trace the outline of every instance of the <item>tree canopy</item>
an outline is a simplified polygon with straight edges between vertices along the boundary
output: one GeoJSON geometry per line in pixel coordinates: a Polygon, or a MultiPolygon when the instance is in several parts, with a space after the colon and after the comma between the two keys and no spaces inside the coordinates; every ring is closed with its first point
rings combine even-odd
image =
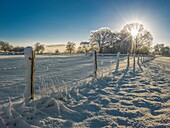
{"type": "Polygon", "coordinates": [[[109,43],[111,43],[112,39],[112,34],[114,33],[112,33],[110,28],[106,27],[101,28],[97,29],[99,30],[91,31],[90,37],[89,41],[90,40],[91,45],[98,45],[99,47],[99,53],[102,53],[103,51],[104,46],[105,46],[109,43]]]}
{"type": "Polygon", "coordinates": [[[120,52],[123,53],[134,53],[132,52],[141,53],[148,53],[148,52],[150,49],[153,38],[150,32],[146,30],[142,24],[135,23],[131,23],[124,26],[123,29],[119,32],[115,32],[111,31],[111,29],[106,27],[102,28],[97,29],[99,30],[91,31],[90,36],[90,44],[93,45],[97,45],[99,48],[99,53],[109,52],[112,53],[120,52]]]}

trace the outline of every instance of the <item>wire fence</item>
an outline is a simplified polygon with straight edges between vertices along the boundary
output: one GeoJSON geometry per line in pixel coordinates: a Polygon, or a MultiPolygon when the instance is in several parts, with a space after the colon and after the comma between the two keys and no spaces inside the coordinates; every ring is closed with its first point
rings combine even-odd
{"type": "Polygon", "coordinates": [[[91,77],[93,73],[93,66],[92,57],[90,56],[71,56],[67,57],[61,57],[43,58],[37,59],[37,67],[35,85],[35,90],[39,90],[38,91],[37,93],[41,92],[41,89],[44,88],[47,90],[54,86],[56,86],[57,87],[66,85],[68,83],[72,83],[76,81],[81,80],[85,78],[91,77]],[[42,70],[43,69],[45,70],[42,70]]]}
{"type": "MultiPolygon", "coordinates": [[[[37,56],[36,59],[35,84],[34,82],[35,95],[40,95],[38,94],[46,92],[49,90],[54,87],[73,86],[79,86],[83,80],[92,79],[93,77],[94,64],[92,55],[79,55],[75,56],[37,56]]],[[[16,97],[21,97],[23,94],[25,86],[25,67],[24,58],[22,57],[18,57],[16,58],[12,58],[0,59],[0,98],[0,103],[5,102],[5,98],[7,101],[9,97],[12,97],[11,100],[16,98],[17,99],[16,97]]],[[[115,70],[117,59],[117,54],[98,54],[97,57],[97,76],[100,77],[109,74],[115,70]]],[[[119,59],[119,71],[120,71],[125,69],[127,64],[127,54],[120,54],[119,59]]],[[[132,55],[130,55],[130,66],[134,65],[133,64],[132,58],[133,59],[132,55]]]]}

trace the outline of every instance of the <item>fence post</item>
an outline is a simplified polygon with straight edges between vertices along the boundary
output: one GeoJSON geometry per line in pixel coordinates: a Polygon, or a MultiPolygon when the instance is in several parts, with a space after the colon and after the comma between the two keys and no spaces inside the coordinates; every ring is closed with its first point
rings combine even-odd
{"type": "Polygon", "coordinates": [[[97,54],[96,50],[93,50],[93,59],[94,71],[93,78],[96,78],[97,76],[97,54]]]}
{"type": "Polygon", "coordinates": [[[129,53],[127,53],[127,70],[129,68],[130,62],[129,57],[129,53]]]}
{"type": "Polygon", "coordinates": [[[147,55],[145,53],[145,63],[147,60],[147,55]]]}
{"type": "Polygon", "coordinates": [[[115,72],[117,72],[119,67],[119,60],[120,52],[117,53],[116,65],[115,72]]]}
{"type": "Polygon", "coordinates": [[[136,56],[134,52],[133,57],[133,74],[135,74],[135,56],[136,56]]]}
{"type": "Polygon", "coordinates": [[[137,64],[140,66],[139,59],[140,55],[138,54],[137,64]]]}
{"type": "Polygon", "coordinates": [[[30,99],[34,99],[34,85],[35,69],[35,52],[32,47],[27,47],[24,49],[25,61],[26,70],[25,73],[25,80],[26,84],[24,94],[26,100],[30,99]]]}
{"type": "Polygon", "coordinates": [[[144,62],[144,54],[142,54],[142,65],[144,62]]]}
{"type": "Polygon", "coordinates": [[[147,55],[145,53],[145,62],[147,62],[147,55]]]}
{"type": "Polygon", "coordinates": [[[145,62],[147,62],[147,53],[145,56],[145,62]]]}
{"type": "Polygon", "coordinates": [[[147,56],[147,60],[149,61],[149,53],[147,56]]]}

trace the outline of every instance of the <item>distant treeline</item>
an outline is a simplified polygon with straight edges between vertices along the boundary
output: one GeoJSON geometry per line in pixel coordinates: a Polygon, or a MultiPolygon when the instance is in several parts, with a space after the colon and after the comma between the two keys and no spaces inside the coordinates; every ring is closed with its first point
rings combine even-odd
{"type": "MultiPolygon", "coordinates": [[[[118,32],[113,32],[110,28],[106,27],[103,27],[96,30],[91,31],[90,34],[89,41],[84,41],[80,42],[79,46],[76,50],[76,43],[72,42],[69,41],[65,46],[66,50],[65,49],[64,53],[70,53],[68,54],[77,53],[85,53],[85,54],[95,49],[99,53],[110,53],[114,54],[118,52],[123,53],[121,54],[132,53],[148,54],[151,52],[155,52],[153,53],[166,56],[170,56],[170,47],[168,46],[164,46],[164,44],[159,44],[155,45],[152,49],[151,45],[153,40],[153,38],[151,34],[148,30],[146,30],[142,24],[135,23],[131,23],[124,26],[122,30],[118,32]]],[[[10,44],[8,42],[0,41],[0,50],[5,52],[9,51],[18,52],[23,52],[24,48],[25,47],[14,47],[10,44]]],[[[34,46],[35,51],[40,54],[44,52],[45,50],[45,45],[42,44],[38,42],[34,46]]],[[[56,49],[54,54],[61,54],[60,49],[56,49]]],[[[55,46],[58,44],[53,44],[55,45],[51,45],[51,46],[55,46]]]]}
{"type": "Polygon", "coordinates": [[[166,46],[163,44],[158,44],[154,46],[154,50],[155,54],[159,55],[166,56],[170,57],[170,46],[166,46]]]}

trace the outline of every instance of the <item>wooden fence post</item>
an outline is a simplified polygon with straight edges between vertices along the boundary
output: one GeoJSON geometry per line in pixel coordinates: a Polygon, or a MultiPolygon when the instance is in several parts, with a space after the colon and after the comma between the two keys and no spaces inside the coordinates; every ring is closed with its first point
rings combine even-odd
{"type": "Polygon", "coordinates": [[[147,60],[147,55],[145,53],[145,63],[147,60]]]}
{"type": "Polygon", "coordinates": [[[97,54],[96,50],[93,50],[93,59],[94,71],[93,78],[96,78],[97,76],[97,54]]]}
{"type": "Polygon", "coordinates": [[[135,74],[135,56],[136,56],[134,52],[133,57],[133,74],[135,74]]]}
{"type": "Polygon", "coordinates": [[[147,55],[145,53],[145,62],[147,62],[147,55]]]}
{"type": "Polygon", "coordinates": [[[139,63],[140,60],[139,59],[140,55],[138,54],[137,64],[140,66],[140,61],[139,63]]]}
{"type": "Polygon", "coordinates": [[[34,99],[34,87],[35,73],[35,50],[33,50],[32,53],[32,58],[31,62],[32,60],[31,71],[31,99],[34,99]]]}
{"type": "Polygon", "coordinates": [[[129,57],[129,53],[127,53],[127,70],[129,68],[130,62],[129,57]]]}
{"type": "Polygon", "coordinates": [[[117,72],[119,67],[119,60],[120,52],[117,53],[116,65],[115,72],[117,72]]]}
{"type": "Polygon", "coordinates": [[[144,54],[142,54],[142,63],[144,63],[144,54]]]}
{"type": "Polygon", "coordinates": [[[150,59],[150,55],[148,53],[147,57],[147,61],[151,60],[150,59]]]}
{"type": "Polygon", "coordinates": [[[33,47],[27,47],[24,49],[25,61],[26,70],[25,73],[26,73],[25,76],[25,80],[26,84],[24,94],[26,100],[30,99],[34,99],[34,85],[35,69],[35,51],[31,48],[33,47]]]}

